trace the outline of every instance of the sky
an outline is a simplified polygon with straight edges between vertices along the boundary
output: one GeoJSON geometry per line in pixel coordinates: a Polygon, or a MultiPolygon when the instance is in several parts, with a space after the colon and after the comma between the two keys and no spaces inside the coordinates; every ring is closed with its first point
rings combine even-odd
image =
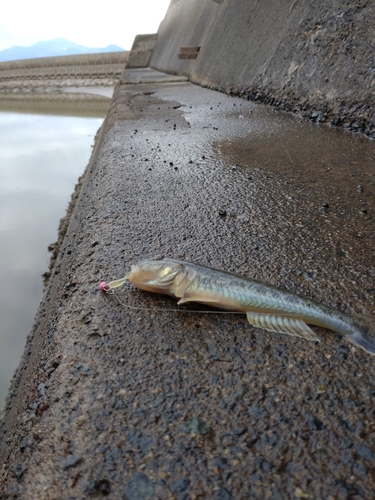
{"type": "Polygon", "coordinates": [[[65,38],[72,42],[89,47],[105,47],[110,44],[115,44],[127,50],[131,48],[134,38],[138,34],[156,33],[160,23],[163,19],[171,0],[106,0],[100,3],[89,0],[68,0],[58,3],[47,0],[20,0],[11,2],[3,2],[1,9],[0,24],[0,51],[15,45],[29,46],[41,41],[50,40],[56,38],[65,38]]]}

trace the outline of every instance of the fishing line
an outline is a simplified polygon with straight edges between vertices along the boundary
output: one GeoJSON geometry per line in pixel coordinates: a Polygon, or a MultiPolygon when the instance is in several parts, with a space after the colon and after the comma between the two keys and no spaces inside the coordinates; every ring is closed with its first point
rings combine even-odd
{"type": "Polygon", "coordinates": [[[233,311],[199,310],[183,309],[161,308],[153,308],[137,306],[132,306],[122,301],[119,297],[119,295],[125,295],[125,293],[121,294],[115,292],[106,282],[102,282],[99,286],[99,290],[105,294],[105,295],[114,296],[120,305],[128,309],[141,311],[164,312],[191,313],[206,314],[246,314],[245,312],[233,311]]]}

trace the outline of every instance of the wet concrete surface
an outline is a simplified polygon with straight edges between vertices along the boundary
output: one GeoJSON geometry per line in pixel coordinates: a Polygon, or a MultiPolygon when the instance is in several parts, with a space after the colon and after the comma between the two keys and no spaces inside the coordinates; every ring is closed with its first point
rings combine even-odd
{"type": "Polygon", "coordinates": [[[345,311],[375,315],[375,255],[375,143],[365,138],[335,129],[186,83],[121,84],[116,90],[111,109],[95,149],[77,205],[11,391],[2,428],[2,497],[40,498],[187,499],[298,498],[321,499],[374,498],[375,490],[374,358],[333,333],[319,328],[320,344],[252,328],[241,315],[141,311],[141,308],[176,308],[174,300],[124,286],[118,298],[98,293],[98,282],[123,276],[132,263],[146,257],[165,256],[187,260],[256,278],[305,295],[345,311]],[[140,310],[127,309],[124,303],[140,310]]]}
{"type": "Polygon", "coordinates": [[[365,0],[340,0],[328,3],[324,0],[306,1],[287,0],[282,3],[276,0],[250,3],[246,0],[227,0],[223,3],[210,0],[192,0],[188,2],[172,0],[165,17],[158,30],[158,36],[150,63],[153,68],[170,73],[187,75],[190,81],[234,95],[239,95],[255,101],[269,104],[277,108],[302,114],[315,122],[325,122],[364,134],[375,139],[374,63],[373,46],[367,41],[375,38],[375,5],[365,0]],[[176,58],[181,46],[200,46],[199,56],[195,59],[187,60],[176,58]]]}

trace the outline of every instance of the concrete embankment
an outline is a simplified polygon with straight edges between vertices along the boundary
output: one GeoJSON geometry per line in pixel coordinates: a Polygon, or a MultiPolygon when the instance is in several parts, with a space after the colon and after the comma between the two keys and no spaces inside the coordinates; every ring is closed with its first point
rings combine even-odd
{"type": "Polygon", "coordinates": [[[232,94],[271,104],[279,108],[297,112],[319,122],[327,121],[365,134],[375,139],[375,79],[374,74],[375,4],[364,0],[337,0],[330,2],[319,0],[313,2],[290,0],[282,2],[271,0],[259,2],[244,0],[197,0],[187,1],[173,0],[160,29],[150,66],[163,71],[187,75],[191,81],[232,94]],[[190,55],[193,59],[182,58],[183,47],[192,49],[190,55]],[[200,47],[199,53],[194,54],[194,48],[200,47]]]}
{"type": "Polygon", "coordinates": [[[25,59],[0,63],[0,92],[10,92],[51,87],[83,86],[92,85],[114,85],[121,76],[124,66],[128,60],[129,51],[115,52],[91,54],[25,59]]]}
{"type": "Polygon", "coordinates": [[[131,264],[143,258],[163,255],[204,264],[253,277],[298,292],[342,310],[374,315],[375,143],[366,138],[331,127],[305,122],[298,117],[193,85],[147,69],[126,71],[115,92],[110,112],[101,130],[66,234],[64,238],[20,366],[14,377],[1,430],[1,498],[41,499],[62,498],[160,499],[319,498],[373,498],[375,489],[373,470],[375,432],[373,420],[375,359],[324,329],[317,329],[321,344],[251,328],[243,316],[152,311],[147,308],[175,309],[175,300],[125,287],[121,296],[104,296],[98,292],[98,282],[123,276],[131,264]]]}

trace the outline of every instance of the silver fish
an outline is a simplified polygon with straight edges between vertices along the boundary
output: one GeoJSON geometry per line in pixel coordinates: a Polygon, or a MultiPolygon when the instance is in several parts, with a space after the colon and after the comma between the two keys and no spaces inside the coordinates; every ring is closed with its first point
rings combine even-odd
{"type": "Polygon", "coordinates": [[[309,324],[330,329],[340,334],[353,343],[371,354],[375,355],[375,319],[368,316],[346,314],[309,299],[264,283],[219,270],[173,259],[166,258],[161,260],[145,260],[131,267],[131,271],[123,278],[109,283],[109,288],[116,288],[128,280],[140,289],[157,293],[166,294],[179,299],[178,304],[195,302],[226,310],[246,313],[249,324],[269,331],[292,335],[319,342],[318,335],[307,325],[309,324]]]}

